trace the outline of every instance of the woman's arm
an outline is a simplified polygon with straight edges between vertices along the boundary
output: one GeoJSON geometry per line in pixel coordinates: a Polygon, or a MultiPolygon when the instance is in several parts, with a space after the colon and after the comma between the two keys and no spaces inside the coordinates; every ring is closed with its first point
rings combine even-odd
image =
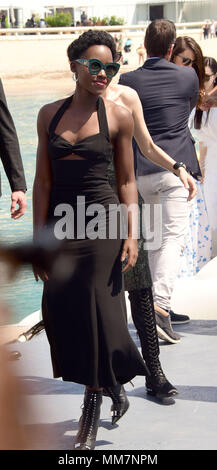
{"type": "MultiPolygon", "coordinates": [[[[44,226],[46,222],[48,211],[50,197],[51,183],[51,169],[49,156],[48,151],[47,116],[46,106],[39,111],[37,126],[38,136],[37,158],[36,163],[36,170],[33,187],[33,239],[36,239],[41,230],[44,226]]],[[[43,280],[47,280],[47,274],[44,275],[38,271],[38,273],[35,272],[36,281],[38,279],[38,275],[43,280]]]]}
{"type": "Polygon", "coordinates": [[[180,179],[184,185],[189,191],[189,195],[188,200],[190,200],[195,196],[196,192],[196,185],[192,177],[186,172],[184,168],[180,168],[177,170],[173,170],[173,165],[177,162],[154,143],[148,130],[145,122],[141,102],[135,90],[130,89],[130,93],[128,90],[122,92],[122,97],[127,107],[131,110],[134,122],[134,136],[142,154],[147,158],[157,165],[158,165],[171,172],[175,173],[180,179]]]}
{"type": "Polygon", "coordinates": [[[131,113],[123,107],[117,106],[115,109],[117,121],[117,125],[119,128],[114,144],[114,161],[117,185],[118,196],[121,204],[125,205],[127,210],[131,205],[132,209],[127,211],[128,229],[128,236],[123,245],[121,260],[122,262],[128,254],[128,260],[126,265],[122,271],[125,272],[131,267],[135,266],[138,255],[137,237],[138,215],[138,195],[135,177],[132,143],[133,131],[133,121],[131,113]]]}
{"type": "Polygon", "coordinates": [[[207,147],[203,142],[199,142],[200,160],[199,162],[202,176],[202,179],[200,181],[202,185],[204,183],[205,173],[205,162],[207,151],[207,147]]]}

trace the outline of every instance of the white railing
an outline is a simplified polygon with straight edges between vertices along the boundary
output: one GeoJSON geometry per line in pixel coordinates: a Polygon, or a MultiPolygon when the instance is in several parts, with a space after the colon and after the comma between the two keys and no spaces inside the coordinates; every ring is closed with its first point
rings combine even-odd
{"type": "MultiPolygon", "coordinates": [[[[25,35],[25,37],[29,35],[41,36],[53,34],[52,35],[76,34],[80,34],[84,31],[89,29],[93,29],[104,30],[112,32],[120,32],[127,33],[135,31],[145,31],[147,27],[148,22],[144,24],[130,25],[101,26],[91,26],[81,27],[83,26],[75,27],[57,27],[35,28],[0,28],[0,36],[20,36],[25,35]]],[[[179,30],[183,30],[187,29],[189,31],[192,29],[198,33],[202,33],[202,27],[204,23],[200,22],[193,22],[191,23],[176,23],[176,28],[179,30]]]]}

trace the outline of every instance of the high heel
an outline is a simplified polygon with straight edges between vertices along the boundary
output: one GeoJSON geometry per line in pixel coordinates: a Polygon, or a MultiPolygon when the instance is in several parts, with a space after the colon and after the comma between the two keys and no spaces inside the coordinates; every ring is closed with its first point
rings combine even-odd
{"type": "Polygon", "coordinates": [[[123,386],[119,384],[115,386],[111,387],[107,387],[103,389],[103,394],[105,394],[105,396],[110,396],[113,402],[111,407],[112,425],[113,425],[125,414],[129,407],[129,401],[126,395],[126,394],[125,390],[123,386]]]}
{"type": "Polygon", "coordinates": [[[83,411],[82,410],[82,415],[79,421],[79,429],[74,441],[73,448],[75,450],[92,450],[95,448],[97,431],[98,431],[99,422],[100,414],[100,409],[102,401],[102,391],[99,391],[86,389],[85,391],[83,411]]]}
{"type": "Polygon", "coordinates": [[[132,317],[138,333],[142,350],[142,354],[150,373],[150,376],[146,376],[146,385],[147,393],[158,398],[170,397],[178,394],[177,390],[167,379],[162,369],[159,357],[160,352],[156,326],[156,322],[151,288],[143,288],[145,289],[134,290],[129,292],[129,298],[131,305],[131,309],[132,317]]]}

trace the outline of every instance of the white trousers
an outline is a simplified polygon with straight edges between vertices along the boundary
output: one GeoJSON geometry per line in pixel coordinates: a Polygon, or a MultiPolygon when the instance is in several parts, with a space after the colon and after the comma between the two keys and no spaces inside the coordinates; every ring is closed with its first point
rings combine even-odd
{"type": "Polygon", "coordinates": [[[188,190],[186,190],[178,177],[167,171],[137,177],[137,186],[145,204],[150,205],[150,231],[155,233],[160,231],[161,235],[161,242],[157,248],[153,243],[153,250],[150,243],[148,247],[148,256],[153,285],[153,295],[154,301],[159,307],[170,310],[171,298],[180,263],[180,256],[184,248],[186,234],[188,229],[189,219],[189,205],[187,201],[188,194],[188,190]]]}

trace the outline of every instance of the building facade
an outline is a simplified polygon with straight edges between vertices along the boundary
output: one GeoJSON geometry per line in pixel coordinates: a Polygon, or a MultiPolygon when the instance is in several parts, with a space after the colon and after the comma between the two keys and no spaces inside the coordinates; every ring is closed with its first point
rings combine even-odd
{"type": "MultiPolygon", "coordinates": [[[[217,0],[133,0],[119,0],[118,3],[113,0],[86,0],[82,7],[82,2],[75,0],[73,4],[74,6],[74,19],[79,20],[81,11],[85,11],[88,17],[110,17],[114,15],[125,19],[126,24],[144,24],[157,18],[164,18],[169,19],[175,22],[202,22],[208,19],[212,20],[213,19],[217,20],[217,0]]],[[[44,5],[48,8],[51,8],[51,4],[44,5]]]]}
{"type": "Polygon", "coordinates": [[[151,21],[158,18],[166,18],[176,22],[202,22],[208,19],[213,19],[217,20],[217,1],[215,0],[148,0],[141,2],[137,2],[136,7],[135,17],[136,25],[140,20],[142,16],[145,21],[151,21]]]}
{"type": "Polygon", "coordinates": [[[59,9],[59,8],[68,10],[71,7],[73,18],[75,22],[80,19],[81,11],[85,11],[88,17],[99,17],[101,18],[114,16],[124,18],[126,24],[145,24],[154,19],[159,18],[164,18],[169,19],[175,22],[203,22],[206,20],[217,20],[217,0],[124,0],[119,0],[118,3],[113,0],[85,0],[82,6],[82,2],[78,0],[71,1],[67,0],[54,0],[50,2],[45,0],[39,0],[36,2],[32,0],[14,0],[14,2],[5,0],[0,0],[0,11],[6,11],[10,20],[11,11],[15,18],[15,26],[23,26],[32,13],[38,14],[42,17],[59,9]]]}

